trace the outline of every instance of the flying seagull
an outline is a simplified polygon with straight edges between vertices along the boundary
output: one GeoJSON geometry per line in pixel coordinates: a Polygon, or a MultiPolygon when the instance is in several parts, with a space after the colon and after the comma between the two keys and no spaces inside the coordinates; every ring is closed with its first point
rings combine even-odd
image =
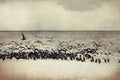
{"type": "Polygon", "coordinates": [[[51,37],[45,37],[50,39],[46,41],[49,42],[51,42],[49,43],[54,42],[53,39],[55,36],[55,35],[51,37]]]}
{"type": "Polygon", "coordinates": [[[22,33],[21,32],[22,38],[21,40],[26,40],[26,38],[24,34],[22,33]]]}
{"type": "Polygon", "coordinates": [[[102,43],[100,42],[96,43],[98,42],[93,42],[95,47],[97,47],[97,48],[103,45],[100,44],[102,43]]]}

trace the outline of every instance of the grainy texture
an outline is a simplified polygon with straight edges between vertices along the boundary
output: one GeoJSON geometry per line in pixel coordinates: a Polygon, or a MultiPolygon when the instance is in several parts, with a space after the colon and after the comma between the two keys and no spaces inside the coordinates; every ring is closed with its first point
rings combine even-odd
{"type": "Polygon", "coordinates": [[[120,28],[120,0],[0,0],[0,30],[119,30],[120,28]]]}
{"type": "MultiPolygon", "coordinates": [[[[11,53],[11,50],[16,48],[19,49],[17,44],[17,46],[16,47],[16,43],[20,44],[21,46],[25,48],[25,50],[23,50],[23,52],[25,51],[30,52],[26,48],[25,45],[34,45],[36,48],[46,50],[46,49],[49,50],[54,49],[54,50],[58,48],[57,45],[59,45],[59,42],[63,42],[62,41],[69,44],[70,45],[72,45],[77,46],[75,45],[79,43],[84,45],[86,46],[80,49],[92,48],[96,48],[94,42],[98,43],[99,44],[103,46],[97,47],[98,48],[97,52],[100,53],[101,50],[102,54],[93,54],[96,56],[92,56],[97,59],[97,58],[101,59],[102,63],[90,62],[86,57],[86,61],[84,62],[74,60],[48,59],[39,59],[35,60],[31,59],[27,60],[22,59],[18,60],[14,58],[12,59],[5,59],[4,62],[1,58],[0,61],[0,80],[118,80],[120,79],[119,74],[120,76],[120,65],[118,61],[120,58],[119,50],[120,36],[119,38],[120,32],[118,31],[91,31],[71,32],[46,32],[42,31],[44,32],[0,32],[0,50],[1,54],[6,54],[2,52],[7,52],[11,53]],[[106,63],[102,58],[109,58],[110,60],[110,62],[106,63]],[[40,43],[34,43],[38,40],[45,44],[43,45],[40,43]],[[25,40],[23,40],[23,37],[21,33],[23,33],[25,37],[25,40]],[[109,55],[108,53],[110,52],[111,54],[109,55]],[[52,39],[50,38],[53,37],[52,39]],[[12,49],[11,48],[12,45],[12,49]]],[[[76,51],[73,49],[71,52],[75,53],[76,51]]],[[[67,50],[69,49],[63,46],[66,46],[67,45],[62,46],[67,49],[67,50]]],[[[12,51],[15,52],[14,50],[12,51]]]]}

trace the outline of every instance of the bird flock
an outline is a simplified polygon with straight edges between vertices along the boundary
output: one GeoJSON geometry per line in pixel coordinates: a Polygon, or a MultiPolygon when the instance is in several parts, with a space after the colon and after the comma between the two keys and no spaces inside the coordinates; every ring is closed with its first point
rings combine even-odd
{"type": "Polygon", "coordinates": [[[16,52],[12,53],[14,52],[10,53],[0,54],[0,60],[1,58],[4,62],[5,59],[12,59],[14,58],[18,60],[21,59],[25,59],[23,60],[27,59],[25,60],[33,59],[31,60],[44,59],[48,59],[63,60],[69,60],[67,61],[72,60],[74,60],[84,62],[88,60],[91,62],[99,63],[100,64],[103,60],[106,64],[107,63],[111,61],[107,58],[105,58],[102,60],[98,58],[94,58],[94,56],[97,52],[98,55],[97,50],[89,48],[85,49],[84,49],[79,52],[73,53],[66,52],[68,51],[64,49],[60,49],[49,51],[48,50],[36,49],[32,52],[16,52]]]}
{"type": "MultiPolygon", "coordinates": [[[[109,63],[111,62],[110,55],[111,57],[112,53],[108,52],[109,53],[99,52],[99,48],[102,46],[101,42],[92,42],[94,47],[95,48],[85,47],[87,46],[83,43],[78,43],[75,45],[70,45],[69,42],[71,41],[66,42],[68,41],[58,41],[58,43],[59,43],[57,48],[55,49],[48,50],[46,49],[37,48],[33,45],[32,45],[34,48],[29,47],[26,45],[28,50],[31,50],[32,48],[32,51],[27,52],[26,49],[23,51],[14,52],[14,50],[11,52],[4,51],[0,50],[0,59],[4,61],[7,59],[12,59],[21,60],[19,59],[28,60],[35,60],[40,59],[47,60],[45,59],[59,60],[74,61],[72,60],[76,61],[85,62],[89,61],[89,62],[101,64],[102,63],[109,63]],[[100,56],[102,57],[99,57],[100,56]]],[[[51,43],[54,41],[52,41],[55,36],[53,36],[53,37],[49,39],[51,40],[46,41],[51,43]]],[[[27,39],[23,33],[22,34],[23,38],[20,40],[25,40],[27,39]]],[[[43,42],[37,41],[34,42],[41,43],[43,42]]],[[[3,44],[1,43],[0,45],[3,46],[4,42],[3,44]]],[[[120,63],[120,60],[118,60],[118,63],[120,63]]],[[[14,43],[18,44],[17,42],[14,43]]],[[[6,45],[8,45],[7,43],[6,45]]],[[[25,48],[24,46],[23,48],[25,48]]],[[[11,49],[13,49],[12,47],[11,49]]]]}

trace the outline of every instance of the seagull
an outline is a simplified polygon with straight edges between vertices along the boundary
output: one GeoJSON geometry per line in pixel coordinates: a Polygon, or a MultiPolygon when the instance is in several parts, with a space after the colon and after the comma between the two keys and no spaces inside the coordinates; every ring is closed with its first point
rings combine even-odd
{"type": "Polygon", "coordinates": [[[113,47],[114,43],[115,45],[116,43],[109,41],[109,42],[113,47]]]}
{"type": "Polygon", "coordinates": [[[41,38],[41,36],[33,34],[32,35],[38,38],[41,38]]]}
{"type": "Polygon", "coordinates": [[[120,51],[117,47],[116,49],[119,54],[120,52],[120,51]]]}
{"type": "Polygon", "coordinates": [[[51,37],[45,37],[50,39],[46,41],[51,43],[54,42],[53,39],[55,36],[55,35],[51,37]]]}
{"type": "Polygon", "coordinates": [[[38,40],[33,43],[39,43],[43,45],[45,44],[41,41],[39,40],[38,40]]]}
{"type": "Polygon", "coordinates": [[[100,44],[102,43],[100,42],[96,43],[98,42],[93,42],[95,47],[97,47],[97,48],[103,45],[100,44]]]}
{"type": "Polygon", "coordinates": [[[26,40],[26,38],[24,34],[22,33],[21,32],[22,38],[21,40],[26,40]]]}

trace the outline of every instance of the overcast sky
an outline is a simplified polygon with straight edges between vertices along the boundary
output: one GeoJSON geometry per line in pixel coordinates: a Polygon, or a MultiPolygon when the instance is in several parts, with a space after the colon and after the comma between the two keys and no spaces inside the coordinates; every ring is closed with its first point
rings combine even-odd
{"type": "Polygon", "coordinates": [[[120,0],[0,0],[0,30],[120,30],[120,0]]]}

